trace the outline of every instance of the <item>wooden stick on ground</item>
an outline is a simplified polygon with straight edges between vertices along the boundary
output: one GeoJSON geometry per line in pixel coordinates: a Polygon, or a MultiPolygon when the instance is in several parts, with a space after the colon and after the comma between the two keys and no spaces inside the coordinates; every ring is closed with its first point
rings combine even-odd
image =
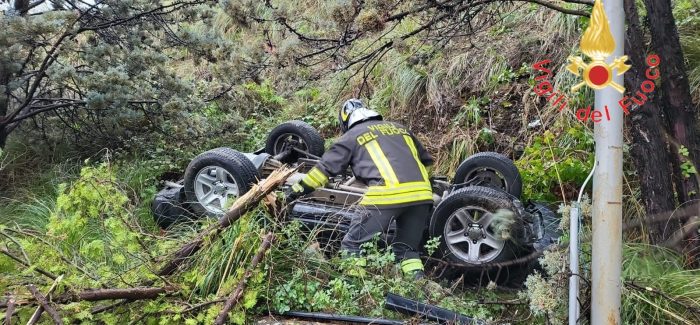
{"type": "MultiPolygon", "coordinates": [[[[40,304],[38,308],[37,308],[27,324],[29,325],[38,322],[39,318],[43,312],[44,311],[44,307],[40,300],[35,297],[35,298],[40,304]]],[[[54,281],[52,285],[49,289],[47,293],[47,297],[48,296],[57,288],[58,283],[62,280],[63,276],[64,275],[61,275],[54,279],[54,281]]],[[[33,285],[29,285],[32,286],[33,288],[33,285]]],[[[35,286],[34,289],[36,290],[35,286]]],[[[31,287],[30,290],[31,292],[31,287]]]]}
{"type": "Polygon", "coordinates": [[[4,324],[7,325],[11,325],[11,319],[15,309],[15,301],[13,297],[10,297],[8,300],[7,306],[5,319],[4,324]]]}
{"type": "Polygon", "coordinates": [[[229,311],[236,305],[243,295],[247,285],[247,283],[257,266],[262,260],[265,254],[269,249],[274,239],[274,234],[270,232],[265,236],[261,245],[253,259],[249,268],[247,268],[242,278],[239,282],[236,288],[226,301],[224,307],[217,317],[214,323],[216,325],[223,325],[227,320],[229,311]]]}
{"type": "MultiPolygon", "coordinates": [[[[29,284],[27,287],[35,299],[40,303],[42,308],[48,313],[53,320],[54,324],[61,325],[63,324],[62,320],[60,316],[56,310],[52,307],[50,305],[46,297],[41,294],[33,284],[29,284]]],[[[36,319],[37,321],[41,314],[40,310],[36,319]]],[[[33,319],[27,324],[30,324],[33,319]]]]}
{"type": "Polygon", "coordinates": [[[164,287],[141,287],[118,289],[106,289],[84,290],[72,295],[62,296],[57,298],[56,301],[64,302],[81,301],[90,301],[113,300],[121,299],[136,300],[156,299],[163,294],[174,292],[177,288],[170,286],[164,287]]]}
{"type": "Polygon", "coordinates": [[[237,199],[229,210],[220,218],[218,222],[205,229],[196,236],[194,240],[182,246],[179,250],[174,253],[173,257],[167,264],[162,267],[158,273],[159,276],[167,276],[173,273],[190,257],[200,250],[204,245],[206,238],[213,239],[252,208],[255,208],[264,197],[276,189],[288,179],[296,170],[284,167],[274,171],[270,176],[254,186],[246,193],[237,199]]]}
{"type": "MultiPolygon", "coordinates": [[[[52,302],[56,304],[67,304],[73,302],[86,301],[121,300],[126,300],[116,304],[111,308],[116,307],[121,304],[139,300],[143,300],[156,299],[162,295],[175,292],[178,288],[171,286],[163,287],[140,287],[128,288],[106,289],[88,289],[77,292],[67,292],[57,296],[53,297],[52,302]]],[[[37,305],[37,302],[33,300],[27,300],[19,301],[15,300],[14,305],[16,307],[20,306],[37,305]]],[[[4,304],[0,303],[0,308],[8,307],[8,304],[4,304]]],[[[39,304],[39,308],[43,311],[43,307],[39,304]]],[[[101,307],[96,310],[101,313],[99,309],[104,307],[101,307]]]]}

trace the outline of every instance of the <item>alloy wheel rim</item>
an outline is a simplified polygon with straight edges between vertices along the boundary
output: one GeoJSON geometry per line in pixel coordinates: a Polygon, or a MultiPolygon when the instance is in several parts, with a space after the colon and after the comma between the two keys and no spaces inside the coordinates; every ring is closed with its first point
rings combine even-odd
{"type": "Polygon", "coordinates": [[[234,177],[222,167],[218,166],[208,166],[201,169],[197,174],[195,178],[195,185],[194,189],[197,200],[206,210],[212,213],[219,214],[223,213],[228,206],[229,200],[235,200],[239,195],[239,187],[234,177]]]}
{"type": "Polygon", "coordinates": [[[505,241],[497,238],[493,228],[494,215],[489,211],[479,207],[472,206],[468,206],[459,209],[450,215],[447,220],[444,230],[445,242],[451,253],[466,263],[473,264],[481,264],[490,262],[500,255],[505,246],[505,241]]]}

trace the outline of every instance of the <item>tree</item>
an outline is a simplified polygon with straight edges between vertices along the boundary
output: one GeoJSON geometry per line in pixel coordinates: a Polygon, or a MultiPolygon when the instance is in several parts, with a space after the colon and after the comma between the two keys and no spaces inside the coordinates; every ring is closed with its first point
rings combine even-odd
{"type": "Polygon", "coordinates": [[[177,115],[189,105],[195,106],[190,83],[184,82],[170,70],[166,69],[169,58],[166,51],[184,42],[172,28],[182,19],[188,19],[186,11],[210,2],[206,0],[172,1],[155,2],[147,1],[51,1],[50,10],[35,13],[31,10],[47,1],[14,1],[12,15],[0,20],[0,43],[3,49],[0,55],[0,147],[4,146],[10,134],[29,120],[34,128],[46,132],[45,128],[61,124],[57,130],[83,140],[87,146],[94,139],[128,137],[129,127],[136,129],[154,125],[153,120],[170,110],[170,114],[177,115]]]}
{"type": "MultiPolygon", "coordinates": [[[[646,208],[646,212],[651,215],[672,211],[675,206],[674,192],[672,179],[668,175],[671,168],[671,157],[665,131],[667,123],[657,99],[652,97],[643,105],[632,110],[630,119],[632,126],[629,130],[633,141],[631,148],[631,154],[636,166],[641,189],[642,199],[646,208]]],[[[634,0],[625,0],[624,5],[626,14],[627,26],[625,52],[633,63],[631,69],[625,73],[625,87],[629,90],[637,90],[646,78],[645,73],[644,31],[640,25],[639,14],[634,0]]],[[[681,226],[675,221],[671,227],[662,223],[650,226],[650,239],[655,243],[660,243],[681,226]]]]}
{"type": "MultiPolygon", "coordinates": [[[[676,193],[681,204],[697,199],[700,191],[698,184],[697,172],[689,173],[683,173],[684,164],[690,164],[695,171],[700,161],[700,142],[697,129],[699,125],[697,107],[693,102],[690,90],[683,53],[670,1],[654,0],[645,0],[649,28],[651,35],[651,43],[654,50],[662,59],[660,90],[661,94],[661,104],[667,119],[668,132],[667,137],[671,150],[670,158],[673,165],[673,174],[676,187],[676,193]],[[683,147],[687,149],[687,154],[683,154],[683,147]]],[[[696,236],[695,243],[685,248],[694,251],[700,247],[696,236]]]]}

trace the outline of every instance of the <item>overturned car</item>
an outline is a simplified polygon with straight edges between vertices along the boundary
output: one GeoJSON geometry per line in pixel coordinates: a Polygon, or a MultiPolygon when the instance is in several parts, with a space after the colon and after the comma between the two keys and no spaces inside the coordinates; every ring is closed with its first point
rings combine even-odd
{"type": "MultiPolygon", "coordinates": [[[[431,177],[434,204],[429,221],[425,226],[424,241],[435,237],[439,244],[435,253],[427,257],[443,277],[455,277],[466,273],[481,272],[482,279],[504,283],[520,284],[537,264],[532,260],[519,263],[507,263],[537,251],[541,251],[558,240],[559,217],[542,203],[522,203],[519,199],[522,187],[519,171],[510,159],[498,153],[482,152],[469,157],[460,164],[451,182],[444,176],[431,177]]],[[[230,202],[248,191],[253,183],[265,178],[284,163],[298,168],[296,173],[286,181],[285,186],[293,185],[312,168],[324,151],[324,140],[314,128],[302,121],[289,121],[276,126],[268,135],[264,148],[252,153],[242,153],[230,148],[216,148],[200,154],[190,162],[181,181],[168,184],[155,198],[152,207],[158,225],[165,229],[182,219],[205,216],[214,217],[223,214],[230,202]]],[[[367,187],[352,175],[349,169],[344,175],[330,179],[327,185],[297,200],[289,206],[288,220],[298,220],[321,238],[331,250],[339,248],[339,240],[346,232],[352,219],[362,216],[364,207],[357,205],[367,187]]],[[[393,237],[393,226],[383,238],[384,242],[390,244],[393,237]]]]}

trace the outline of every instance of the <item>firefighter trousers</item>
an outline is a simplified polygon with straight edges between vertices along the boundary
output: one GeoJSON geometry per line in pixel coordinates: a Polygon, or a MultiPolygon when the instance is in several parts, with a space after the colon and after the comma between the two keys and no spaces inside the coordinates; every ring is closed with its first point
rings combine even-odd
{"type": "Polygon", "coordinates": [[[409,259],[417,259],[420,257],[419,250],[425,228],[426,230],[430,209],[430,204],[415,205],[396,208],[385,208],[367,207],[367,212],[361,216],[353,218],[348,231],[341,243],[341,250],[353,255],[359,255],[361,250],[360,246],[365,243],[371,241],[376,234],[381,233],[386,233],[392,220],[396,220],[396,233],[392,245],[397,261],[401,261],[409,259]]]}

